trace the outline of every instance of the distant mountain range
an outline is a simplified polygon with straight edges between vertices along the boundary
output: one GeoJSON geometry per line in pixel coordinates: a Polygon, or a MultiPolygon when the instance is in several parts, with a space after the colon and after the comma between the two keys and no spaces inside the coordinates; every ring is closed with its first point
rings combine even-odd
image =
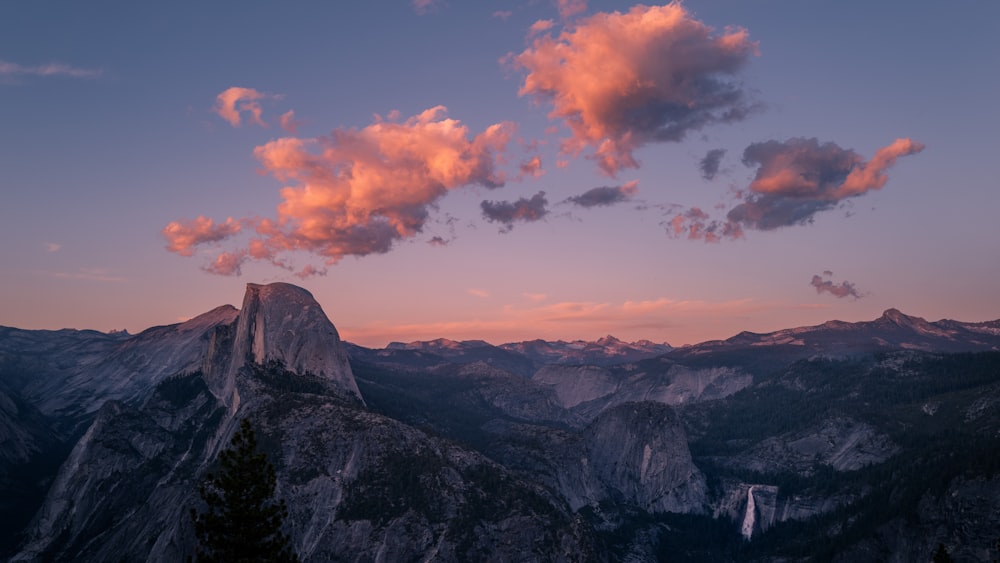
{"type": "Polygon", "coordinates": [[[850,323],[839,321],[676,348],[647,341],[626,343],[609,336],[593,342],[529,341],[495,346],[482,341],[432,340],[372,349],[345,343],[309,292],[288,284],[248,285],[241,307],[221,306],[184,323],[152,328],[135,335],[77,331],[28,331],[0,326],[0,510],[5,516],[0,553],[14,561],[182,560],[193,552],[195,538],[187,512],[199,506],[197,487],[242,418],[250,418],[278,472],[278,493],[290,504],[287,532],[303,560],[550,561],[926,561],[940,542],[959,560],[991,561],[1000,528],[1000,323],[929,322],[891,309],[873,321],[850,323]]]}

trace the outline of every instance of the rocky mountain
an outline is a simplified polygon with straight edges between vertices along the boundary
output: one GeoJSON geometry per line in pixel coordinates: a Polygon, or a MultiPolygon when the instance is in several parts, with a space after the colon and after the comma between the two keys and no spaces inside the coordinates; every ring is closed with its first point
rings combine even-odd
{"type": "Polygon", "coordinates": [[[636,361],[659,356],[674,349],[666,343],[658,344],[645,340],[629,343],[624,342],[609,335],[594,341],[552,341],[536,340],[503,344],[496,346],[481,340],[455,341],[443,338],[429,341],[417,341],[406,343],[392,342],[383,350],[352,349],[352,353],[371,361],[386,363],[393,362],[405,365],[430,361],[436,358],[454,363],[470,363],[483,362],[516,374],[530,376],[543,366],[554,365],[585,365],[606,366],[636,361]]]}
{"type": "Polygon", "coordinates": [[[637,361],[662,355],[673,349],[668,343],[654,343],[648,340],[627,343],[609,335],[594,341],[551,341],[535,340],[503,344],[499,347],[505,350],[516,352],[527,357],[539,365],[592,365],[603,366],[637,361]]]}
{"type": "Polygon", "coordinates": [[[379,350],[346,344],[308,291],[286,284],[248,285],[240,310],[226,305],[182,324],[154,328],[134,336],[83,331],[0,331],[0,508],[11,511],[4,548],[14,561],[179,560],[192,553],[195,540],[188,512],[201,506],[196,489],[241,420],[249,418],[278,473],[278,493],[291,508],[286,530],[303,560],[543,561],[925,561],[941,542],[957,560],[991,561],[1000,529],[1000,323],[928,322],[891,310],[872,322],[828,323],[674,349],[646,342],[546,343],[539,341],[493,346],[482,341],[401,343],[379,350]]]}

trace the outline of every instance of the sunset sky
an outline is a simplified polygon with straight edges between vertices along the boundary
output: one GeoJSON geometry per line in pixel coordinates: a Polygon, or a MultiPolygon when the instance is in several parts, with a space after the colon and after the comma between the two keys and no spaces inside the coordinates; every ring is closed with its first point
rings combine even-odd
{"type": "Polygon", "coordinates": [[[830,320],[869,320],[891,306],[923,318],[979,321],[1000,318],[1000,187],[995,170],[1000,142],[1000,2],[697,0],[658,6],[594,0],[377,0],[362,2],[0,2],[0,325],[31,329],[140,330],[185,319],[225,303],[240,304],[246,283],[292,282],[309,289],[348,341],[370,346],[441,337],[506,342],[530,339],[647,339],[679,345],[830,320]]]}

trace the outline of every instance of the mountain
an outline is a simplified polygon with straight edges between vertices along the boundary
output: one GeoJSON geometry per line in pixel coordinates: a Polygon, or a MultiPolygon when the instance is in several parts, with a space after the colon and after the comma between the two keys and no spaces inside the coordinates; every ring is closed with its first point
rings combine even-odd
{"type": "Polygon", "coordinates": [[[366,408],[336,330],[306,290],[285,284],[248,285],[242,308],[229,324],[213,324],[197,368],[159,380],[140,405],[114,399],[106,402],[63,464],[27,532],[27,540],[12,560],[180,560],[193,552],[193,530],[186,513],[199,505],[197,486],[243,417],[251,419],[278,472],[278,493],[290,506],[289,532],[298,553],[306,560],[324,560],[350,553],[363,560],[404,560],[417,559],[472,560],[506,553],[509,559],[531,552],[547,560],[584,560],[592,551],[586,531],[553,493],[477,453],[366,408]]]}
{"type": "Polygon", "coordinates": [[[586,365],[596,365],[601,366],[631,362],[654,357],[667,353],[673,348],[667,343],[659,344],[646,340],[628,343],[609,335],[592,342],[578,340],[569,342],[535,340],[503,344],[499,348],[524,355],[539,365],[559,364],[586,365]]]}
{"type": "Polygon", "coordinates": [[[0,500],[8,530],[1,549],[15,561],[179,560],[192,553],[195,540],[188,512],[201,507],[197,488],[242,419],[249,419],[277,472],[277,493],[291,509],[285,530],[302,560],[544,561],[925,561],[941,542],[957,560],[988,561],[995,558],[1000,512],[1000,322],[927,321],[890,310],[874,321],[829,323],[676,348],[644,342],[626,344],[609,337],[593,343],[526,342],[496,346],[480,341],[395,343],[381,350],[346,344],[308,291],[288,284],[248,284],[240,310],[226,305],[181,324],[153,328],[137,335],[0,328],[0,500]]]}
{"type": "Polygon", "coordinates": [[[766,349],[770,353],[806,357],[817,354],[829,356],[846,356],[894,350],[917,350],[927,352],[950,353],[1000,350],[1000,320],[981,323],[967,323],[950,320],[929,322],[919,317],[908,316],[895,309],[888,309],[877,320],[852,323],[840,321],[829,321],[820,325],[781,330],[764,334],[744,332],[725,340],[707,342],[675,350],[671,357],[686,358],[706,354],[714,354],[758,348],[766,349]]]}
{"type": "Polygon", "coordinates": [[[521,375],[529,377],[541,367],[548,365],[592,365],[605,366],[631,362],[659,356],[673,349],[667,344],[658,344],[645,340],[629,343],[624,342],[609,335],[594,341],[552,341],[536,340],[503,344],[496,346],[481,340],[455,341],[443,338],[429,341],[417,341],[406,343],[392,342],[382,350],[356,350],[367,360],[385,363],[413,364],[418,353],[425,361],[436,358],[455,363],[469,363],[482,362],[521,375]]]}

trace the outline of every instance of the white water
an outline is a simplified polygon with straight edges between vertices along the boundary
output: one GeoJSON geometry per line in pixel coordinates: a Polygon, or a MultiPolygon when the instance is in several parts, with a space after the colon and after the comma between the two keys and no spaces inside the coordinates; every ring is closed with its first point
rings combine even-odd
{"type": "Polygon", "coordinates": [[[748,488],[747,498],[747,502],[745,514],[741,529],[741,533],[745,540],[750,540],[752,535],[755,522],[755,502],[753,494],[753,486],[748,488]]]}

